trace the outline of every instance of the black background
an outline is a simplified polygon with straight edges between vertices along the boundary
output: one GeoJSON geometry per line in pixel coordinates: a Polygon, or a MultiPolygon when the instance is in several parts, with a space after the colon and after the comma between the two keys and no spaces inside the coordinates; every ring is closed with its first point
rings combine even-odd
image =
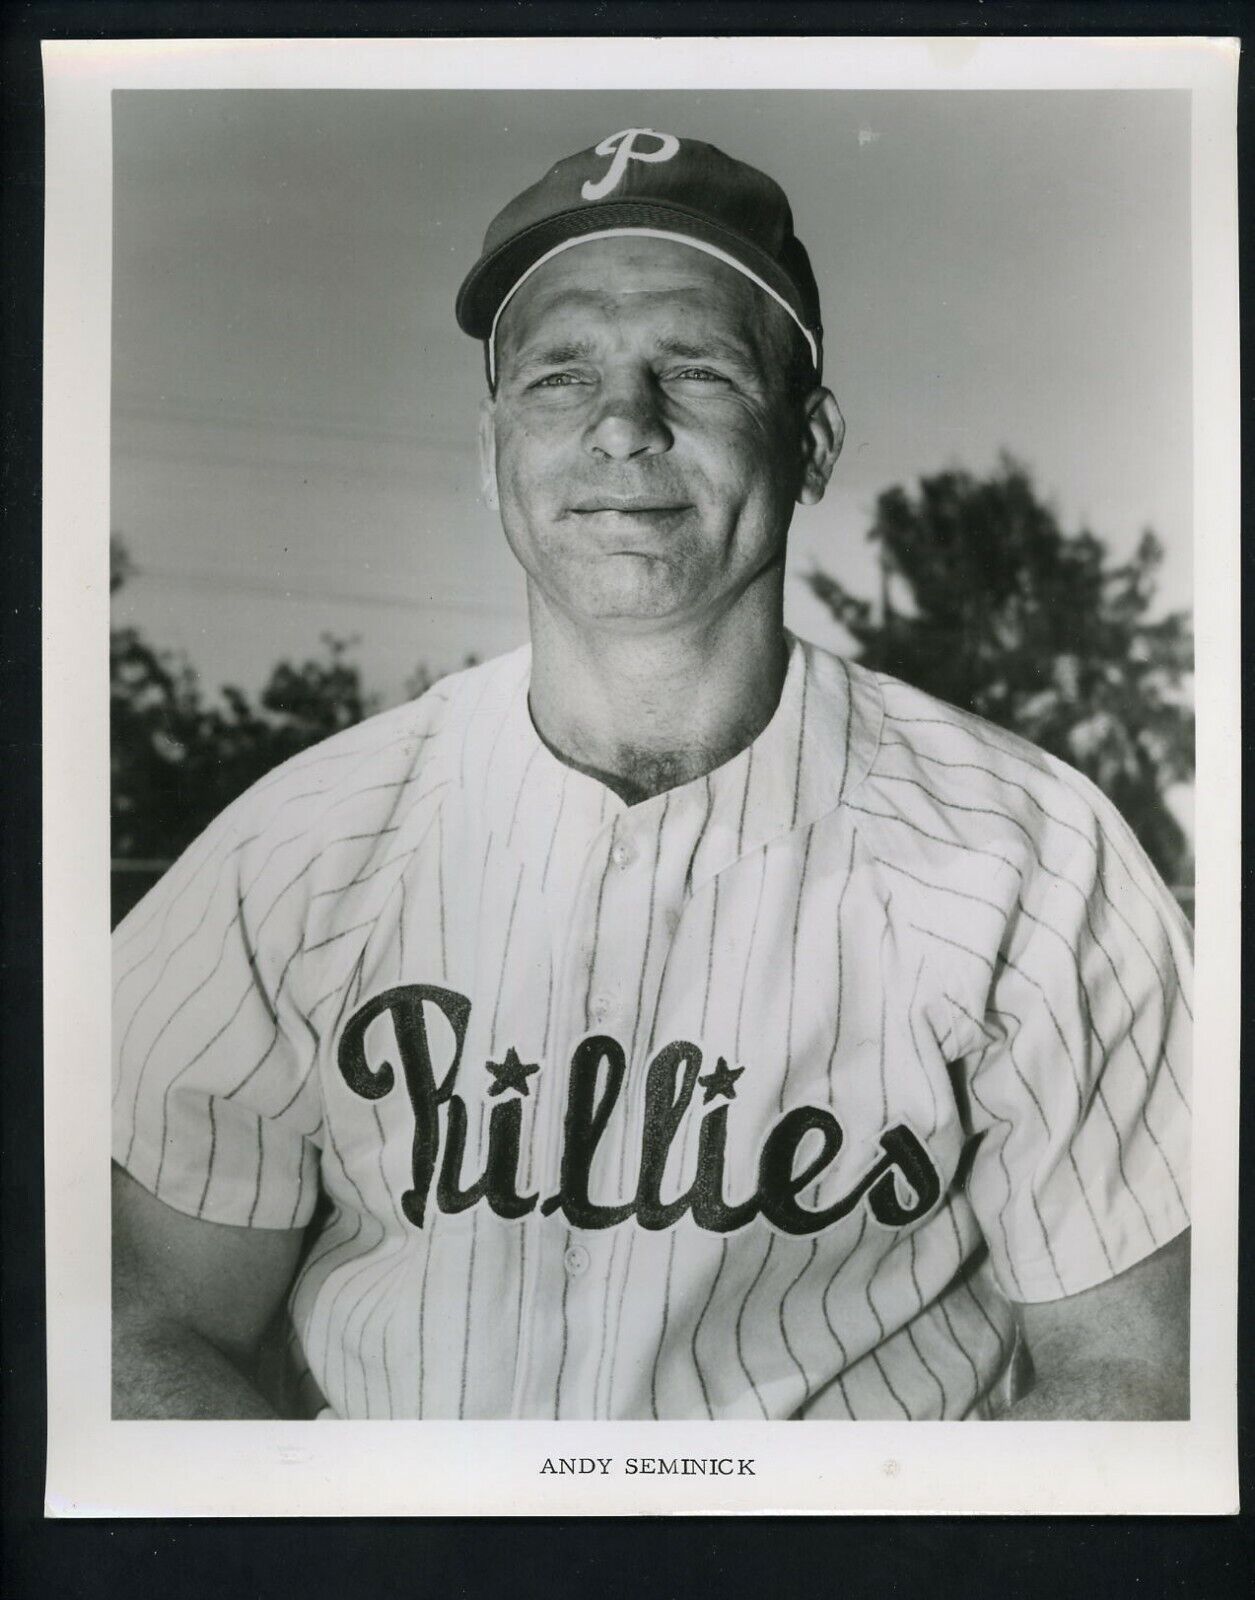
{"type": "MultiPolygon", "coordinates": [[[[227,1598],[341,1595],[345,1600],[576,1593],[590,1600],[626,1593],[678,1599],[693,1594],[788,1596],[1025,1595],[1184,1596],[1199,1600],[1246,1591],[1255,1554],[1251,1518],[973,1518],[310,1520],[45,1521],[42,1514],[45,1410],[39,860],[40,775],[39,591],[43,154],[41,38],[686,34],[1237,35],[1248,33],[1248,4],[871,3],[797,4],[577,0],[559,4],[355,3],[99,0],[95,3],[12,3],[0,6],[0,307],[3,557],[0,621],[2,868],[0,872],[0,1220],[2,1224],[0,1370],[4,1510],[0,1581],[8,1597],[227,1598]]],[[[1252,115],[1248,64],[1239,90],[1244,400],[1255,368],[1250,336],[1252,115]]],[[[1240,1281],[1239,1437],[1244,1501],[1251,1494],[1250,1260],[1240,1281]]],[[[1243,1238],[1252,1223],[1249,1183],[1242,1193],[1243,1238]]],[[[1247,1097],[1242,1121],[1249,1151],[1254,1096],[1247,1097]]],[[[1245,499],[1255,494],[1244,450],[1245,499]]],[[[1243,578],[1253,565],[1244,544],[1243,578]]]]}

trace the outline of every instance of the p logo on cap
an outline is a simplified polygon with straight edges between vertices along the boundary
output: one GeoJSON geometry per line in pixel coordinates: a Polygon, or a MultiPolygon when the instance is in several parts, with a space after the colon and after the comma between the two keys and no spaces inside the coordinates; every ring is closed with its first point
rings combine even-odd
{"type": "Polygon", "coordinates": [[[822,368],[822,330],[818,291],[807,253],[795,234],[790,206],[782,188],[766,174],[701,141],[641,127],[625,128],[554,164],[545,175],[509,202],[489,224],[481,255],[464,280],[457,297],[457,320],[465,332],[483,340],[489,386],[495,383],[494,343],[498,318],[522,284],[556,254],[581,244],[628,234],[681,242],[715,257],[750,279],[789,314],[807,343],[817,381],[822,368]]]}
{"type": "Polygon", "coordinates": [[[668,161],[678,153],[681,144],[675,136],[645,128],[631,128],[609,136],[595,146],[596,154],[613,157],[609,169],[600,180],[583,182],[580,195],[586,200],[593,201],[601,199],[615,189],[621,181],[630,160],[652,163],[668,161]],[[636,149],[636,139],[641,136],[659,140],[658,148],[652,150],[636,149]]]}

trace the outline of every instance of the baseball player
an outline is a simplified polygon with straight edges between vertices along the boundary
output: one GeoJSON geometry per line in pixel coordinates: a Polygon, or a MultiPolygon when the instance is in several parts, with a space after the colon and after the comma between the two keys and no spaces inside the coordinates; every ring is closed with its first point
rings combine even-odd
{"type": "Polygon", "coordinates": [[[115,1410],[130,1417],[930,1419],[1186,1414],[1189,939],[1183,919],[1119,816],[1083,777],[1012,735],[788,635],[782,624],[783,555],[794,505],[818,502],[839,455],[843,422],[823,379],[819,295],[784,194],[770,178],[706,144],[628,128],[559,163],[497,216],[457,301],[461,328],[483,342],[489,390],[481,425],[486,490],[527,578],[531,641],[287,762],[229,808],[117,930],[115,976],[115,1410]],[[267,1377],[268,1330],[286,1330],[286,1383],[267,1377]]]}

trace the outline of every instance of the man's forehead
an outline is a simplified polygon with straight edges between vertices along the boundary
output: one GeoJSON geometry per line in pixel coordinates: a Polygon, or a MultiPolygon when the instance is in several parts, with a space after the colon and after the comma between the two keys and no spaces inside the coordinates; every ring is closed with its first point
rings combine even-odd
{"type": "Polygon", "coordinates": [[[678,322],[716,328],[745,337],[752,332],[758,314],[775,308],[748,280],[719,260],[667,240],[625,239],[599,240],[549,260],[530,277],[503,312],[498,333],[512,341],[553,320],[634,318],[661,325],[678,322]]]}

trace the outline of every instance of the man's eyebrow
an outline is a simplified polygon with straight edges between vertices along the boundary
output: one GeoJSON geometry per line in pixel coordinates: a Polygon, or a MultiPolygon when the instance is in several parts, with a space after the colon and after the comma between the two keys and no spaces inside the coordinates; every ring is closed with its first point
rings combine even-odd
{"type": "Polygon", "coordinates": [[[593,354],[593,345],[589,340],[564,339],[558,341],[525,345],[521,349],[509,351],[512,361],[517,365],[549,365],[581,360],[593,354]]]}
{"type": "Polygon", "coordinates": [[[684,359],[695,360],[706,358],[717,358],[735,362],[743,366],[753,365],[753,353],[742,341],[726,339],[714,333],[696,339],[677,336],[668,336],[659,340],[657,346],[660,353],[684,359]]]}

